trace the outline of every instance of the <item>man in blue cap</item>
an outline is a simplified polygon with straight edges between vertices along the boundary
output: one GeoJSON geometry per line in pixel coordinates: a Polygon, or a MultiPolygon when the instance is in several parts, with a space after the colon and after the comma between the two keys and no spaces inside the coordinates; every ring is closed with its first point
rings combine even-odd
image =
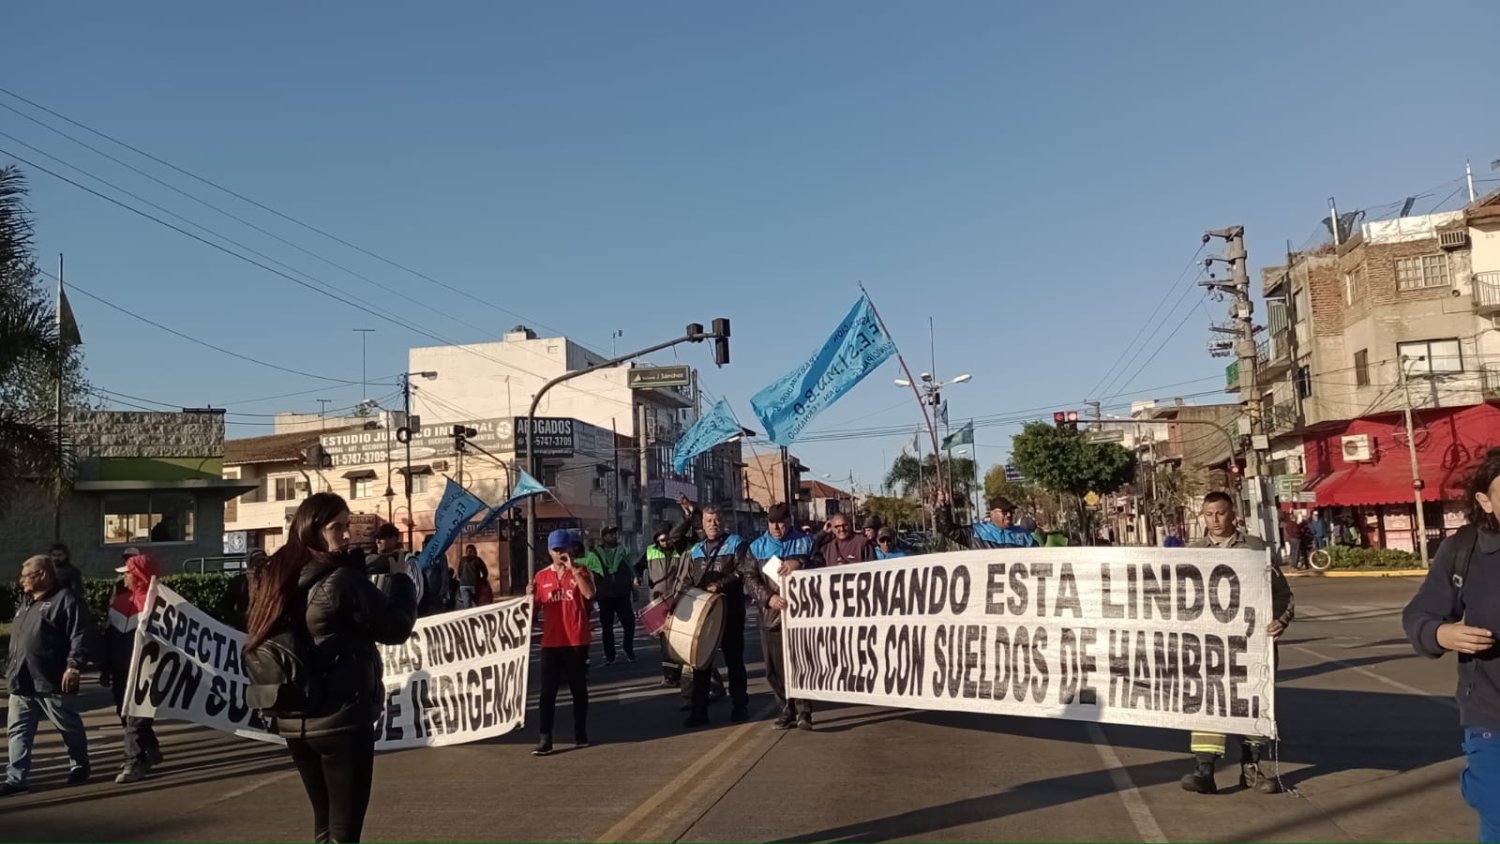
{"type": "Polygon", "coordinates": [[[542,621],[542,636],[539,658],[541,673],[539,708],[540,738],[533,755],[544,756],[553,751],[552,736],[557,694],[565,678],[572,694],[575,744],[580,747],[588,747],[587,720],[588,699],[586,665],[591,638],[588,603],[594,597],[594,581],[591,573],[573,553],[578,540],[569,530],[554,530],[547,539],[552,565],[538,572],[527,592],[533,596],[542,621]]]}
{"type": "Polygon", "coordinates": [[[785,578],[808,565],[813,553],[813,540],[795,527],[787,503],[776,503],[767,513],[767,532],[750,544],[750,551],[743,561],[740,573],[747,593],[756,601],[760,611],[763,656],[766,664],[767,679],[781,708],[779,716],[773,724],[774,730],[787,730],[794,726],[804,730],[812,730],[811,705],[807,700],[790,700],[787,695],[781,611],[788,605],[783,595],[785,578]],[[780,560],[775,577],[768,577],[763,568],[773,559],[780,560]]]}
{"type": "MultiPolygon", "coordinates": [[[[722,525],[720,511],[714,504],[698,509],[684,496],[679,496],[679,502],[685,517],[671,532],[671,542],[679,549],[691,549],[682,568],[681,588],[695,587],[722,596],[725,617],[720,649],[724,655],[732,704],[731,721],[738,722],[748,719],[747,672],[744,659],[745,598],[738,572],[750,546],[722,525]],[[693,526],[701,518],[702,541],[693,543],[693,526]]],[[[691,728],[706,725],[711,679],[709,670],[694,671],[689,717],[684,726],[691,728]]]]}

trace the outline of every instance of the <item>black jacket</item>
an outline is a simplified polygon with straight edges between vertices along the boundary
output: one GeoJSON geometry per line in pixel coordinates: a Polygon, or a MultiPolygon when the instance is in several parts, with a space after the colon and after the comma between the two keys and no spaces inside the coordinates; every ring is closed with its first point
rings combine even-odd
{"type": "Polygon", "coordinates": [[[415,586],[407,576],[389,576],[383,589],[371,583],[358,560],[336,557],[333,561],[308,563],[302,570],[296,588],[306,591],[305,623],[313,645],[312,654],[302,654],[303,661],[323,675],[324,698],[317,713],[306,718],[277,719],[276,732],[285,737],[309,738],[372,727],[385,706],[382,664],[377,644],[397,645],[409,638],[416,620],[415,586]]]}
{"type": "Polygon", "coordinates": [[[694,519],[685,518],[671,530],[668,540],[681,557],[678,564],[679,579],[678,590],[690,587],[705,589],[712,584],[718,584],[721,593],[725,595],[730,610],[743,613],[744,607],[742,586],[739,575],[741,563],[749,554],[749,544],[732,534],[725,534],[712,541],[697,541],[694,519]],[[701,557],[693,553],[701,544],[704,550],[701,557]],[[727,550],[733,544],[734,550],[727,550]]]}
{"type": "Polygon", "coordinates": [[[87,608],[84,602],[84,579],[80,569],[69,562],[56,566],[57,582],[60,588],[72,593],[87,612],[87,608]]]}
{"type": "MultiPolygon", "coordinates": [[[[1500,534],[1480,529],[1461,595],[1453,580],[1455,557],[1461,544],[1450,537],[1441,544],[1422,585],[1404,610],[1402,626],[1417,654],[1438,659],[1447,652],[1437,643],[1437,629],[1441,625],[1462,620],[1466,625],[1500,631],[1500,534]]],[[[1461,726],[1500,729],[1500,651],[1493,647],[1487,651],[1472,655],[1458,654],[1458,683],[1456,699],[1460,712],[1461,726]]]]}
{"type": "Polygon", "coordinates": [[[9,691],[14,694],[52,695],[60,692],[63,672],[68,668],[82,670],[86,661],[88,645],[93,633],[89,614],[71,591],[59,585],[48,595],[39,599],[24,598],[11,625],[11,635],[6,670],[6,680],[9,691]]]}

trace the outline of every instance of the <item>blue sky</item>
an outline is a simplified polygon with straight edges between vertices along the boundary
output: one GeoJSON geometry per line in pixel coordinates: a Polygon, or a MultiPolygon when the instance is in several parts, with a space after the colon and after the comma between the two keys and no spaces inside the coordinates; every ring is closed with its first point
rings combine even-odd
{"type": "MultiPolygon", "coordinates": [[[[1225,307],[1200,301],[1183,272],[1205,228],[1244,223],[1253,271],[1313,235],[1331,194],[1348,210],[1442,187],[1416,209],[1448,196],[1469,157],[1482,179],[1500,153],[1500,118],[1484,51],[1469,34],[1500,31],[1500,5],[1456,2],[1433,14],[1400,3],[1138,4],[866,3],[400,4],[390,3],[116,4],[34,3],[11,9],[0,75],[8,89],[496,305],[484,307],[116,149],[109,152],[404,295],[393,295],[203,208],[2,109],[1,130],[457,343],[491,339],[523,319],[608,351],[612,331],[625,331],[621,346],[646,345],[719,315],[734,319],[733,364],[715,372],[704,346],[681,351],[748,422],[748,397],[806,356],[846,312],[863,280],[915,370],[928,369],[928,316],[934,317],[938,374],[975,376],[951,390],[952,416],[1005,418],[1092,398],[1185,395],[1222,387],[1223,362],[1205,354],[1206,327],[1225,307]],[[1162,297],[1173,309],[1130,343],[1162,297]]],[[[357,381],[361,366],[355,328],[370,327],[369,373],[399,372],[406,347],[434,341],[327,299],[33,171],[39,253],[66,252],[69,281],[190,334],[282,366],[357,381]]],[[[270,370],[205,350],[75,295],[93,383],[115,392],[178,405],[227,405],[238,415],[353,404],[361,390],[270,370]]],[[[917,407],[892,384],[893,364],[826,413],[810,432],[916,424],[917,407]]],[[[797,449],[818,473],[876,484],[902,436],[808,443],[797,449]]],[[[1015,427],[980,428],[981,463],[1000,462],[1015,427]]],[[[0,147],[97,186],[8,139],[0,147]]],[[[236,436],[262,432],[266,417],[234,415],[236,436]]]]}

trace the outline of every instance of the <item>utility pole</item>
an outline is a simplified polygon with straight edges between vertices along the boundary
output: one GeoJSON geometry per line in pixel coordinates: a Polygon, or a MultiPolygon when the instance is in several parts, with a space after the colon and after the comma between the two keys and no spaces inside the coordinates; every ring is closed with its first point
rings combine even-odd
{"type": "Polygon", "coordinates": [[[361,365],[362,401],[368,401],[368,389],[366,345],[368,334],[373,333],[376,329],[366,328],[356,328],[352,330],[360,335],[361,339],[361,365]]]}
{"type": "Polygon", "coordinates": [[[1402,355],[1397,363],[1400,369],[1400,380],[1404,396],[1404,420],[1410,461],[1415,510],[1417,535],[1413,539],[1418,548],[1424,569],[1429,567],[1429,561],[1425,512],[1423,497],[1424,482],[1420,476],[1414,435],[1413,410],[1407,362],[1420,362],[1426,360],[1426,356],[1409,357],[1402,355]]]}
{"type": "Polygon", "coordinates": [[[404,484],[407,515],[407,551],[414,551],[414,520],[411,463],[411,440],[414,435],[420,434],[420,420],[412,418],[411,409],[411,375],[417,375],[429,380],[437,378],[437,372],[425,371],[416,373],[404,372],[400,375],[403,398],[403,424],[397,431],[397,441],[405,445],[405,461],[404,484]]]}
{"type": "MultiPolygon", "coordinates": [[[[1247,453],[1246,477],[1249,495],[1250,517],[1247,522],[1251,533],[1275,545],[1276,521],[1271,513],[1273,503],[1267,495],[1265,472],[1269,456],[1266,448],[1258,447],[1269,433],[1259,412],[1260,385],[1258,379],[1256,341],[1243,226],[1236,225],[1206,232],[1203,237],[1205,243],[1216,237],[1225,240],[1225,257],[1207,259],[1204,266],[1211,266],[1215,261],[1229,265],[1231,277],[1226,283],[1214,280],[1199,283],[1230,295],[1231,325],[1224,331],[1233,335],[1233,351],[1238,363],[1238,390],[1241,404],[1251,425],[1251,446],[1247,453]]],[[[1332,226],[1337,230],[1338,223],[1335,215],[1332,226]]]]}
{"type": "Polygon", "coordinates": [[[643,401],[637,404],[637,417],[636,428],[638,433],[639,479],[641,514],[640,512],[643,548],[648,547],[651,540],[650,513],[649,460],[647,422],[647,404],[643,401]]]}
{"type": "Polygon", "coordinates": [[[316,400],[320,407],[319,415],[320,421],[320,430],[326,430],[326,414],[327,406],[331,403],[331,399],[320,398],[316,400]]]}

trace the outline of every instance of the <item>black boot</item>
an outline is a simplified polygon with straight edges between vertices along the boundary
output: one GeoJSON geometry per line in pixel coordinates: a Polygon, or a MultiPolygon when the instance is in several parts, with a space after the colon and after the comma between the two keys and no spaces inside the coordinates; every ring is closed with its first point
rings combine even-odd
{"type": "Polygon", "coordinates": [[[1192,773],[1184,776],[1181,781],[1182,788],[1186,791],[1202,794],[1217,794],[1218,792],[1214,776],[1215,765],[1217,758],[1214,754],[1204,753],[1196,753],[1195,758],[1195,767],[1192,773]]]}
{"type": "Polygon", "coordinates": [[[1244,743],[1242,749],[1240,784],[1247,789],[1252,789],[1264,794],[1281,794],[1283,790],[1278,778],[1265,776],[1259,767],[1260,760],[1261,746],[1244,743]]]}

